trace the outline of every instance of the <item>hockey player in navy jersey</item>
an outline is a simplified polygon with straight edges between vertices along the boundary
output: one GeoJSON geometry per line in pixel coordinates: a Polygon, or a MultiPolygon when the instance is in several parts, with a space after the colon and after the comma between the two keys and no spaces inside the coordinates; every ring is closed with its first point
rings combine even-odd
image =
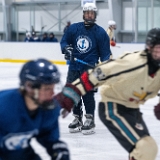
{"type": "MultiPolygon", "coordinates": [[[[100,64],[93,69],[91,69],[85,72],[76,80],[70,84],[66,84],[62,92],[57,96],[61,102],[61,106],[66,108],[71,107],[78,104],[80,97],[88,92],[94,88],[101,87],[101,99],[99,103],[99,117],[103,123],[121,145],[129,154],[129,160],[156,160],[157,158],[158,147],[156,142],[149,132],[148,128],[143,118],[143,116],[140,110],[141,104],[143,104],[145,108],[145,102],[157,95],[160,89],[160,28],[152,28],[148,33],[146,39],[146,45],[144,50],[139,51],[135,52],[131,52],[125,53],[115,60],[111,60],[100,64]]],[[[160,120],[160,101],[156,106],[149,106],[152,108],[155,115],[158,120],[160,120]]]]}
{"type": "Polygon", "coordinates": [[[44,59],[39,59],[34,61],[30,61],[23,65],[19,76],[20,80],[20,88],[0,91],[0,160],[40,160],[41,158],[35,153],[30,144],[31,138],[35,138],[46,150],[51,157],[52,160],[69,160],[69,152],[67,146],[64,142],[60,140],[58,120],[59,115],[60,111],[60,107],[57,102],[53,100],[54,92],[55,85],[60,81],[60,74],[56,66],[44,59]]]}
{"type": "MultiPolygon", "coordinates": [[[[66,60],[70,60],[69,68],[67,78],[67,83],[71,83],[72,82],[76,79],[86,70],[90,68],[90,66],[85,65],[75,61],[75,58],[82,60],[93,66],[94,66],[99,63],[98,62],[99,58],[101,62],[108,60],[110,56],[110,47],[109,38],[107,34],[104,29],[95,23],[97,14],[97,8],[95,4],[93,3],[86,3],[83,7],[83,16],[84,22],[81,22],[72,24],[64,34],[61,40],[61,48],[66,60]]],[[[72,123],[69,124],[69,131],[72,133],[82,131],[83,134],[91,134],[95,132],[94,130],[95,126],[94,117],[95,105],[94,94],[94,90],[92,90],[82,97],[84,106],[85,106],[85,110],[86,114],[85,115],[86,119],[83,124],[82,118],[83,114],[82,107],[82,99],[78,104],[78,105],[73,108],[73,116],[75,117],[72,123]]]]}

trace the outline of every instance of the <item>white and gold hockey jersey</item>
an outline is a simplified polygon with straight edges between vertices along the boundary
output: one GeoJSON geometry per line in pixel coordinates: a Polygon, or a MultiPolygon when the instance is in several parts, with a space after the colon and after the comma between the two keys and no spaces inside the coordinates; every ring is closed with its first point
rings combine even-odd
{"type": "Polygon", "coordinates": [[[110,39],[110,42],[114,37],[114,30],[113,30],[109,28],[106,30],[106,31],[110,39]]]}
{"type": "MultiPolygon", "coordinates": [[[[148,74],[148,66],[147,53],[144,51],[138,51],[140,52],[128,53],[123,55],[115,60],[101,64],[93,70],[89,70],[89,80],[94,86],[99,87],[100,87],[100,91],[102,99],[100,100],[103,102],[113,102],[124,105],[127,107],[132,108],[138,108],[140,104],[142,104],[147,100],[151,98],[156,96],[160,88],[160,70],[159,70],[153,75],[152,76],[148,74]]],[[[79,84],[75,82],[74,82],[81,92],[83,94],[85,94],[85,90],[79,82],[79,84]]]]}

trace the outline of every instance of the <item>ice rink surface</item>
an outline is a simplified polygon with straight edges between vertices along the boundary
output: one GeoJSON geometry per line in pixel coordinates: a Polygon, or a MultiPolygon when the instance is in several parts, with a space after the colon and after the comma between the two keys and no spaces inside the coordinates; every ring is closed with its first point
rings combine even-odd
{"type": "MultiPolygon", "coordinates": [[[[71,156],[71,160],[128,160],[128,154],[119,144],[104,125],[103,125],[99,119],[97,110],[96,108],[95,117],[95,121],[96,127],[95,129],[96,133],[91,135],[82,135],[82,133],[71,134],[68,130],[68,125],[73,119],[73,118],[72,114],[69,114],[65,119],[59,118],[61,138],[63,140],[68,144],[70,150],[71,156]]],[[[141,112],[143,112],[143,117],[149,129],[150,133],[157,143],[159,148],[158,156],[157,156],[156,160],[160,160],[160,121],[158,121],[155,117],[153,113],[153,106],[158,103],[159,100],[157,96],[147,102],[142,106],[141,107],[141,112]]],[[[19,86],[19,82],[18,75],[22,64],[6,63],[0,63],[0,90],[5,89],[14,88],[19,86]]],[[[50,160],[49,156],[47,154],[43,148],[33,139],[32,144],[36,152],[40,153],[41,156],[43,160],[50,160]]],[[[64,84],[66,79],[67,70],[67,66],[63,65],[58,65],[58,67],[61,73],[62,80],[62,84],[64,84]]],[[[99,93],[95,94],[96,103],[98,104],[98,102],[100,98],[99,93]]]]}

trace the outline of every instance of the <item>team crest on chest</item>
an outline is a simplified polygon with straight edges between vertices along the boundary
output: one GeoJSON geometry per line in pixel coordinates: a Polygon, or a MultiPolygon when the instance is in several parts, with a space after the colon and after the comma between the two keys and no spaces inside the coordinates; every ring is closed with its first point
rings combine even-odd
{"type": "Polygon", "coordinates": [[[83,54],[84,53],[88,52],[90,50],[92,46],[92,42],[90,38],[86,36],[82,36],[84,35],[80,36],[76,39],[77,45],[78,46],[76,46],[78,51],[83,54]]]}

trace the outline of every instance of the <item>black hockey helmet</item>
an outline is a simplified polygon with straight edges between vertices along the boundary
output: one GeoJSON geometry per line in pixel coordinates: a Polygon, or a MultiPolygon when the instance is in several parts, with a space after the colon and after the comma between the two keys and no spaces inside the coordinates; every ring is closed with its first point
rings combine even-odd
{"type": "Polygon", "coordinates": [[[151,48],[158,44],[160,44],[160,28],[154,28],[150,30],[147,35],[146,40],[146,46],[150,47],[151,48]]]}
{"type": "Polygon", "coordinates": [[[147,35],[146,42],[146,51],[148,54],[147,53],[148,59],[150,62],[150,63],[154,64],[154,66],[160,67],[160,60],[158,59],[153,58],[152,51],[153,47],[156,45],[160,45],[160,28],[154,28],[150,30],[147,35]]]}
{"type": "Polygon", "coordinates": [[[31,81],[33,85],[32,87],[39,88],[41,84],[51,84],[58,83],[60,80],[60,74],[56,66],[47,60],[42,58],[43,59],[32,60],[24,64],[21,70],[19,75],[20,81],[20,85],[23,87],[26,81],[31,81]]]}

